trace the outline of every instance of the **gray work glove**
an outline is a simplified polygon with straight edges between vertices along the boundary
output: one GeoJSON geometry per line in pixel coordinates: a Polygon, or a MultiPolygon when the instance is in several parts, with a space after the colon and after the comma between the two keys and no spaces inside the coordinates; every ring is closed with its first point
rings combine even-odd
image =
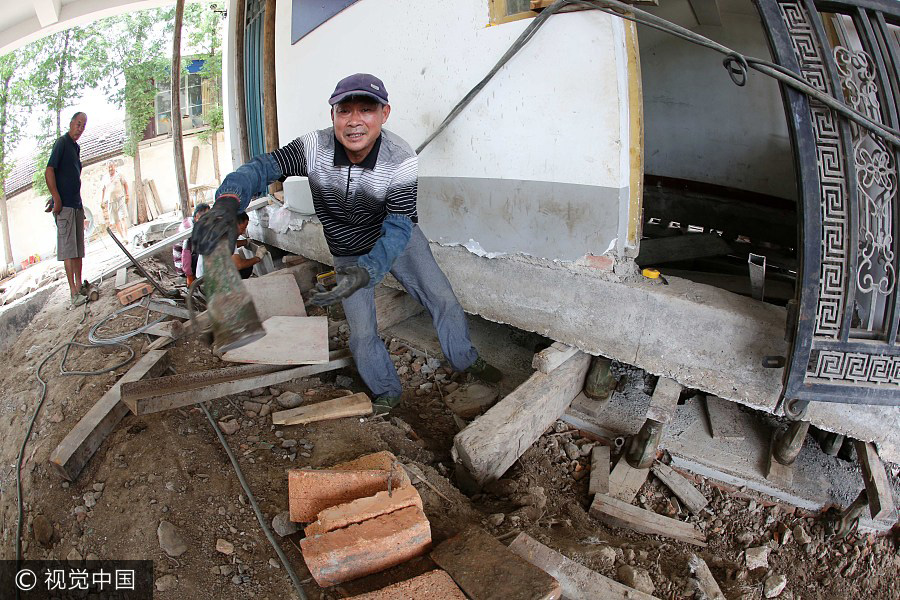
{"type": "Polygon", "coordinates": [[[350,296],[359,289],[364,287],[368,284],[370,279],[368,273],[364,268],[354,265],[336,269],[336,273],[338,281],[337,285],[329,291],[321,284],[317,284],[315,291],[310,298],[310,302],[317,306],[328,306],[350,296]]]}

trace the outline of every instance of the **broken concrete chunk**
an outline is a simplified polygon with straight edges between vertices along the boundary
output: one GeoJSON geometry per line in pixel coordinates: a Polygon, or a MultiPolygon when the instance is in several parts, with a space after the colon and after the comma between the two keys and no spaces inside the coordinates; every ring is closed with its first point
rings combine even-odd
{"type": "Polygon", "coordinates": [[[705,561],[695,554],[691,554],[689,561],[689,566],[696,579],[697,585],[702,597],[712,600],[726,600],[726,599],[705,561]]]}
{"type": "Polygon", "coordinates": [[[621,565],[617,571],[617,577],[622,584],[635,589],[646,594],[651,594],[656,590],[648,571],[642,568],[638,568],[627,565],[621,565]]]}
{"type": "Polygon", "coordinates": [[[470,527],[437,547],[431,554],[431,558],[441,567],[449,573],[471,600],[558,600],[563,592],[557,580],[510,550],[482,529],[475,527],[470,527]]]}
{"type": "Polygon", "coordinates": [[[273,530],[281,537],[286,537],[299,531],[299,527],[290,520],[290,516],[288,511],[281,512],[273,518],[272,525],[273,530]]]}
{"type": "Polygon", "coordinates": [[[218,421],[219,426],[222,430],[225,435],[232,435],[236,433],[240,430],[240,424],[238,420],[231,420],[227,421],[218,421]]]}
{"type": "Polygon", "coordinates": [[[216,542],[216,550],[221,553],[228,555],[234,554],[234,545],[230,542],[219,537],[216,542]]]}
{"type": "Polygon", "coordinates": [[[187,550],[187,546],[177,529],[173,524],[167,521],[161,521],[158,527],[157,534],[160,547],[169,557],[177,557],[183,554],[187,550]]]}
{"type": "Polygon", "coordinates": [[[764,597],[769,599],[778,597],[784,590],[787,583],[786,575],[772,575],[765,580],[764,585],[764,597]]]}
{"type": "Polygon", "coordinates": [[[768,557],[771,549],[767,546],[762,546],[760,547],[748,548],[745,552],[745,563],[748,569],[753,570],[759,568],[768,568],[768,557]]]}

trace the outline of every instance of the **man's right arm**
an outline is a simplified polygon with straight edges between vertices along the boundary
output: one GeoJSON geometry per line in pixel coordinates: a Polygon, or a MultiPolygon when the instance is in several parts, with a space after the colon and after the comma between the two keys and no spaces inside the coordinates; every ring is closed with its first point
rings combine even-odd
{"type": "Polygon", "coordinates": [[[56,185],[55,168],[48,166],[45,170],[45,181],[53,199],[53,206],[52,213],[57,216],[62,211],[62,203],[61,198],[56,185]]]}

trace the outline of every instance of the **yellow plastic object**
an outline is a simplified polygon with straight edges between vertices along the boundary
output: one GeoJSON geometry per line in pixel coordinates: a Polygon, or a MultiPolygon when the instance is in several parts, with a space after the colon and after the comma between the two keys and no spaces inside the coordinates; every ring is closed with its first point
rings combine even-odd
{"type": "Polygon", "coordinates": [[[646,268],[642,270],[642,275],[648,278],[652,279],[656,279],[660,277],[660,272],[655,269],[646,268]]]}

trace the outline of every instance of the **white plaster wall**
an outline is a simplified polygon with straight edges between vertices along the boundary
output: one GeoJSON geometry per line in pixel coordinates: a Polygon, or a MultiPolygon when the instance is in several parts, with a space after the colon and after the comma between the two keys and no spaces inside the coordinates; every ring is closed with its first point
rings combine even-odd
{"type": "MultiPolygon", "coordinates": [[[[464,243],[493,253],[516,252],[572,261],[587,253],[602,254],[615,243],[621,218],[627,219],[629,175],[627,72],[622,21],[595,10],[554,16],[421,154],[419,211],[425,234],[442,244],[464,243]]],[[[488,0],[463,0],[453,3],[406,0],[362,0],[347,8],[295,44],[290,44],[291,2],[278,2],[276,18],[276,60],[279,136],[283,145],[303,133],[331,125],[328,99],[338,79],[355,72],[372,72],[383,79],[390,94],[392,113],[386,126],[415,147],[434,131],[456,103],[483,78],[532,20],[525,20],[489,27],[488,0]]],[[[302,204],[300,186],[287,184],[284,191],[288,202],[302,204]]]]}
{"type": "MultiPolygon", "coordinates": [[[[621,173],[620,104],[628,100],[620,96],[616,74],[625,69],[615,52],[614,28],[623,26],[619,20],[596,11],[553,16],[532,40],[495,77],[454,122],[421,154],[420,176],[502,178],[621,187],[627,186],[627,173],[621,173]]],[[[383,79],[390,94],[392,113],[387,126],[415,147],[431,133],[460,99],[486,74],[531,20],[525,20],[489,27],[488,0],[463,0],[451,3],[414,0],[361,0],[319,27],[296,44],[290,45],[291,2],[278,2],[276,21],[276,57],[279,133],[282,144],[308,131],[330,125],[328,98],[339,79],[354,72],[372,72],[383,79]]]]}
{"type": "MultiPolygon", "coordinates": [[[[638,27],[638,38],[640,47],[645,119],[645,173],[694,180],[792,199],[796,198],[796,181],[788,129],[779,88],[774,80],[751,70],[747,85],[741,88],[733,84],[722,64],[722,55],[646,27],[638,27]]],[[[722,26],[698,26],[686,0],[668,0],[653,12],[747,55],[772,60],[756,7],[749,1],[720,2],[722,26]]]]}

